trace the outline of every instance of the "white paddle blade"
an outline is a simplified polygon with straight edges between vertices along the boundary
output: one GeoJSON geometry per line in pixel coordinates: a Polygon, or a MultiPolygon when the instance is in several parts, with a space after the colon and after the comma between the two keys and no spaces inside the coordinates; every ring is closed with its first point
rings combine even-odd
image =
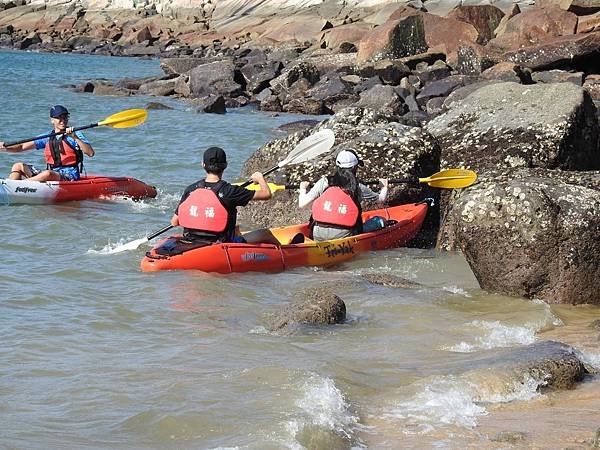
{"type": "Polygon", "coordinates": [[[147,242],[148,242],[148,238],[144,237],[127,243],[119,246],[106,253],[111,254],[113,254],[136,249],[141,245],[147,242]]]}
{"type": "Polygon", "coordinates": [[[334,132],[330,129],[324,129],[307,137],[298,143],[296,146],[285,159],[278,164],[279,168],[281,168],[287,165],[299,164],[312,159],[330,150],[335,142],[335,137],[334,132]]]}

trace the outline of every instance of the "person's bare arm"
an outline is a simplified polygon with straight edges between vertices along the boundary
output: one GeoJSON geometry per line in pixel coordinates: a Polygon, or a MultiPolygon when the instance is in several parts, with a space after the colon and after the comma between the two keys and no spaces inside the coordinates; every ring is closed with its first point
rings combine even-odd
{"type": "Polygon", "coordinates": [[[252,200],[269,200],[272,196],[270,188],[263,175],[259,172],[254,172],[251,177],[252,181],[260,186],[260,189],[255,192],[252,200]]]}
{"type": "Polygon", "coordinates": [[[13,153],[17,153],[33,149],[35,148],[35,144],[33,141],[29,141],[24,143],[6,147],[4,142],[0,140],[0,151],[5,152],[13,153]]]}

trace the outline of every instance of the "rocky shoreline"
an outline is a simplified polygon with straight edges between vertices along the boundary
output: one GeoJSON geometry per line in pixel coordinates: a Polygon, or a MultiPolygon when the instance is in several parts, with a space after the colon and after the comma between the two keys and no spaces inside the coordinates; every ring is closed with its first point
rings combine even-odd
{"type": "MultiPolygon", "coordinates": [[[[200,113],[226,113],[228,108],[254,105],[264,111],[332,115],[331,119],[264,146],[245,164],[242,176],[275,163],[303,137],[320,128],[332,128],[336,134],[335,151],[351,145],[367,163],[362,177],[421,178],[444,168],[461,167],[477,170],[479,183],[461,192],[439,192],[425,186],[409,185],[393,188],[389,201],[390,205],[432,197],[439,201],[432,210],[418,244],[462,250],[483,289],[555,303],[600,304],[600,135],[597,107],[600,101],[600,3],[578,0],[537,2],[536,6],[520,3],[467,6],[450,2],[367,3],[259,2],[207,1],[196,5],[158,2],[122,8],[118,4],[44,3],[2,0],[0,11],[0,45],[31,50],[160,57],[165,76],[150,79],[117,81],[92,80],[73,89],[103,95],[148,95],[177,97],[193,104],[200,113]]],[[[307,218],[307,211],[297,211],[294,193],[282,192],[269,204],[244,209],[240,217],[261,226],[286,224],[307,218]]],[[[316,180],[334,166],[331,156],[309,165],[284,169],[275,181],[296,183],[304,179],[316,180]]]]}

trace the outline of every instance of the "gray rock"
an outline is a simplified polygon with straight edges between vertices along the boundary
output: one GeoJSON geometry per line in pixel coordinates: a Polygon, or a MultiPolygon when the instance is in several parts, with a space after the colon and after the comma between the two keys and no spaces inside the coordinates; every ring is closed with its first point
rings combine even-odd
{"type": "Polygon", "coordinates": [[[385,113],[401,115],[404,113],[404,103],[399,95],[395,92],[394,87],[386,85],[375,85],[370,89],[361,93],[360,98],[356,106],[365,108],[378,109],[385,113]]]}
{"type": "Polygon", "coordinates": [[[444,108],[444,103],[446,99],[445,97],[435,97],[428,100],[426,104],[426,110],[429,116],[433,117],[443,112],[444,108]]]}
{"type": "Polygon", "coordinates": [[[189,82],[192,97],[201,97],[211,94],[222,95],[228,97],[232,97],[241,94],[241,85],[236,82],[235,67],[233,62],[229,60],[224,60],[197,66],[191,69],[189,82]]]}
{"type": "Polygon", "coordinates": [[[226,114],[226,106],[224,97],[220,95],[209,95],[204,97],[193,99],[193,104],[198,105],[197,112],[211,113],[218,114],[226,114]]]}
{"type": "Polygon", "coordinates": [[[448,111],[427,123],[427,130],[438,138],[443,148],[443,165],[450,167],[469,167],[479,170],[487,168],[508,167],[535,167],[558,168],[568,170],[587,170],[600,168],[598,153],[600,132],[595,108],[588,94],[581,88],[569,83],[530,85],[526,86],[511,82],[490,84],[477,89],[461,101],[453,103],[448,111]]]}
{"type": "Polygon", "coordinates": [[[583,179],[575,182],[575,178],[588,177],[593,178],[594,174],[545,171],[539,175],[529,170],[524,169],[509,175],[491,175],[463,193],[454,204],[441,232],[451,237],[452,246],[461,248],[481,287],[486,290],[525,297],[542,299],[550,303],[599,303],[600,281],[600,195],[599,173],[595,173],[596,181],[590,180],[591,187],[585,187],[583,179]]]}
{"type": "Polygon", "coordinates": [[[142,84],[139,88],[139,93],[143,94],[159,96],[167,96],[175,94],[175,87],[177,80],[175,77],[170,79],[166,79],[158,80],[142,84]]]}
{"type": "Polygon", "coordinates": [[[279,75],[283,65],[278,61],[265,61],[263,62],[256,62],[248,63],[241,68],[240,71],[244,78],[246,83],[246,90],[250,93],[258,93],[269,86],[270,82],[279,75]]]}
{"type": "Polygon", "coordinates": [[[574,84],[578,86],[583,86],[584,72],[569,72],[561,70],[551,70],[549,71],[533,72],[532,77],[533,81],[537,83],[558,83],[569,82],[574,84]]]}
{"type": "Polygon", "coordinates": [[[323,100],[316,99],[310,98],[294,98],[287,103],[283,105],[283,111],[285,112],[303,114],[318,115],[325,114],[329,112],[323,100]]]}
{"type": "Polygon", "coordinates": [[[149,110],[169,110],[174,109],[171,107],[158,102],[148,102],[145,108],[149,110]]]}
{"type": "Polygon", "coordinates": [[[593,438],[592,443],[593,448],[600,448],[600,428],[598,428],[595,433],[593,438]]]}
{"type": "Polygon", "coordinates": [[[451,92],[464,84],[463,76],[452,76],[444,79],[430,82],[428,82],[415,98],[418,100],[422,100],[426,102],[429,99],[433,97],[447,97],[451,92]]]}
{"type": "Polygon", "coordinates": [[[477,90],[482,87],[487,86],[491,84],[495,84],[501,82],[497,80],[483,80],[485,81],[480,81],[460,87],[456,89],[450,93],[444,102],[444,108],[449,109],[453,103],[464,99],[477,90]]]}
{"type": "Polygon", "coordinates": [[[350,89],[341,79],[340,73],[331,73],[323,75],[319,81],[305,93],[311,98],[324,101],[327,106],[329,106],[342,99],[347,98],[350,93],[350,89]]]}
{"type": "Polygon", "coordinates": [[[286,132],[291,133],[307,129],[312,129],[321,122],[317,120],[308,119],[296,121],[280,125],[278,129],[286,132]]]}
{"type": "Polygon", "coordinates": [[[473,362],[474,366],[489,372],[492,367],[493,372],[510,374],[517,379],[524,382],[526,378],[532,378],[540,383],[538,389],[543,392],[554,390],[573,389],[577,383],[582,381],[587,373],[583,362],[578,358],[576,350],[570,346],[556,341],[541,341],[529,345],[503,350],[495,349],[492,355],[477,358],[473,362]]]}
{"type": "Polygon", "coordinates": [[[294,324],[303,324],[320,325],[339,324],[344,322],[346,317],[346,306],[342,299],[335,294],[328,288],[314,287],[316,288],[308,288],[295,294],[293,302],[289,305],[285,306],[272,322],[270,326],[270,330],[279,330],[287,326],[294,324]]]}
{"type": "Polygon", "coordinates": [[[491,440],[495,442],[505,442],[513,444],[517,444],[520,443],[526,439],[526,433],[517,431],[501,431],[496,434],[491,440]]]}

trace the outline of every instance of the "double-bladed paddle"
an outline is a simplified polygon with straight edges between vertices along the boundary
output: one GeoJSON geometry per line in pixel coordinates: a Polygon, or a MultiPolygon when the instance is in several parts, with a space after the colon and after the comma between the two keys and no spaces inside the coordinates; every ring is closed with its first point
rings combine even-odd
{"type": "MultiPolygon", "coordinates": [[[[132,109],[128,110],[125,110],[112,115],[99,122],[79,127],[74,128],[73,131],[78,131],[100,126],[108,126],[114,128],[127,128],[136,126],[145,122],[148,114],[145,109],[132,109]]],[[[65,134],[64,132],[55,133],[54,131],[48,134],[18,141],[4,144],[6,148],[23,143],[55,136],[65,134]]]]}
{"type": "MultiPolygon", "coordinates": [[[[324,129],[300,141],[282,162],[281,160],[277,165],[263,173],[264,177],[278,169],[291,165],[303,163],[329,151],[332,147],[336,138],[332,130],[324,129]]],[[[118,253],[124,251],[137,249],[139,246],[149,241],[173,228],[173,226],[169,225],[154,233],[145,237],[135,240],[117,247],[108,253],[118,253]]],[[[253,182],[250,180],[240,185],[245,188],[253,182]]]]}
{"type": "MultiPolygon", "coordinates": [[[[467,187],[473,184],[477,178],[477,174],[473,171],[465,169],[448,169],[434,174],[428,177],[422,178],[392,179],[387,180],[389,184],[422,183],[426,183],[430,186],[439,188],[454,189],[467,187]]],[[[274,192],[281,190],[297,189],[300,185],[294,184],[279,185],[272,183],[268,183],[271,191],[274,192]]],[[[360,180],[361,184],[370,185],[378,184],[380,180],[374,180],[364,181],[360,180]]],[[[251,185],[246,185],[247,189],[255,190],[258,189],[258,185],[253,184],[251,185]]]]}

